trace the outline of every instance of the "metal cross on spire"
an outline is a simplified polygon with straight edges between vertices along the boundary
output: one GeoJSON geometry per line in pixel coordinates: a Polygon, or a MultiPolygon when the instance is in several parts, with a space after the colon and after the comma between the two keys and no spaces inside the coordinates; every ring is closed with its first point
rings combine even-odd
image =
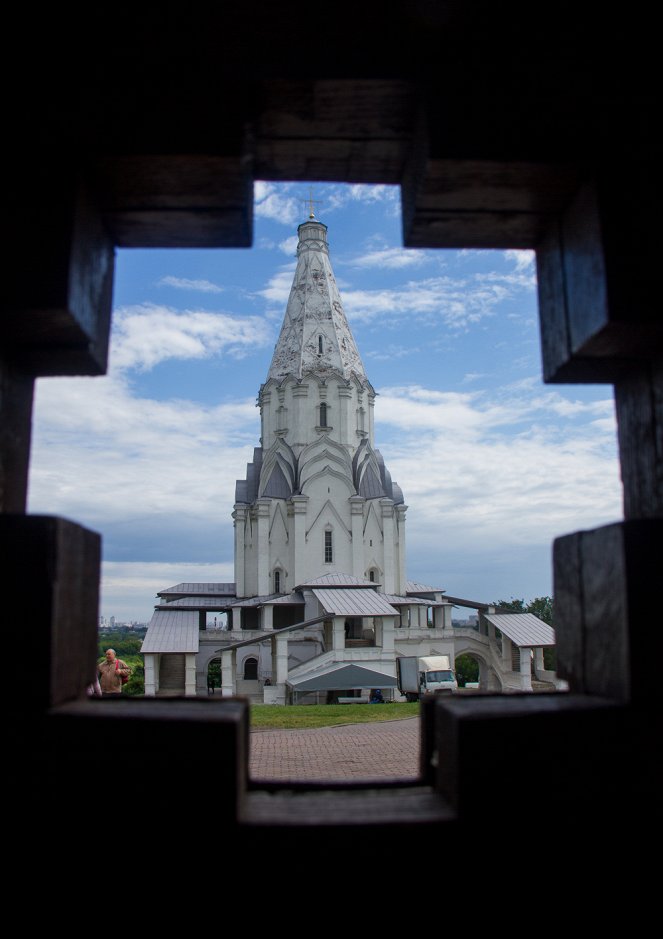
{"type": "Polygon", "coordinates": [[[308,200],[304,200],[304,205],[308,207],[309,213],[309,219],[315,219],[314,206],[323,202],[313,199],[313,191],[312,187],[309,191],[309,196],[308,200]]]}

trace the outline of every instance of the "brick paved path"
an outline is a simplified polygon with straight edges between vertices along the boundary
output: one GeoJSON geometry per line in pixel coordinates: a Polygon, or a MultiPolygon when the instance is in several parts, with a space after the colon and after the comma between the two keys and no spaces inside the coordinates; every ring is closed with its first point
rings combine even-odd
{"type": "Polygon", "coordinates": [[[249,766],[252,779],[261,781],[354,780],[368,781],[387,778],[398,779],[418,778],[419,772],[419,717],[408,719],[374,723],[301,730],[255,731],[251,733],[249,766]]]}

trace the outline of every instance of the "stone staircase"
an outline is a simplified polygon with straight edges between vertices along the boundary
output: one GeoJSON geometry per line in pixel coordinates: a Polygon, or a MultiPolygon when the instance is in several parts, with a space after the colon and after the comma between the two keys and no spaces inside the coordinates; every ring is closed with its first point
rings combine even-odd
{"type": "Polygon", "coordinates": [[[159,676],[159,689],[156,696],[164,697],[183,696],[185,692],[185,654],[168,654],[161,657],[159,676]]]}
{"type": "Polygon", "coordinates": [[[263,687],[260,681],[256,680],[243,679],[237,678],[236,685],[236,694],[247,697],[252,703],[263,703],[264,696],[263,693],[263,687]]]}

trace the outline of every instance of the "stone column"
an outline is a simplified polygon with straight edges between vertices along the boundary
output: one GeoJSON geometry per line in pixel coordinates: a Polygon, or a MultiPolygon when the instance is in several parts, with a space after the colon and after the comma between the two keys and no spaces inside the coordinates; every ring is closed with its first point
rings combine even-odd
{"type": "Polygon", "coordinates": [[[294,517],[294,549],[293,553],[294,567],[294,578],[292,584],[292,588],[306,581],[306,518],[308,506],[308,496],[297,495],[292,497],[292,502],[294,517]]]}
{"type": "Polygon", "coordinates": [[[221,658],[222,658],[221,677],[221,692],[222,696],[234,696],[236,686],[235,684],[234,665],[235,654],[234,650],[222,651],[221,658]]]}
{"type": "Polygon", "coordinates": [[[368,405],[368,426],[369,442],[372,448],[374,445],[374,417],[375,395],[369,392],[367,395],[368,405]]]}
{"type": "Polygon", "coordinates": [[[363,522],[363,517],[365,498],[358,496],[350,496],[351,516],[352,556],[352,563],[353,567],[351,573],[357,577],[364,577],[363,522]]]}
{"type": "Polygon", "coordinates": [[[262,629],[268,631],[273,630],[273,613],[274,607],[270,604],[266,604],[262,609],[262,629]]]}
{"type": "Polygon", "coordinates": [[[535,673],[539,674],[543,672],[545,669],[543,648],[539,647],[534,649],[534,667],[535,673]]]}
{"type": "Polygon", "coordinates": [[[264,450],[268,450],[272,443],[273,420],[272,416],[271,393],[266,391],[260,396],[261,418],[261,444],[264,450]]]}
{"type": "Polygon", "coordinates": [[[396,617],[392,616],[381,617],[379,621],[381,625],[381,645],[384,653],[393,654],[395,646],[395,637],[394,633],[396,617]]]}
{"type": "Polygon", "coordinates": [[[345,650],[345,617],[333,617],[333,647],[334,651],[338,651],[345,650]]]}
{"type": "Polygon", "coordinates": [[[293,406],[293,414],[291,446],[296,447],[299,445],[304,446],[313,439],[314,434],[312,429],[316,423],[316,419],[313,411],[308,415],[307,410],[309,403],[306,399],[308,398],[308,384],[297,385],[292,388],[293,406]]]}
{"type": "Polygon", "coordinates": [[[406,536],[405,527],[407,506],[403,505],[395,506],[397,530],[398,549],[397,554],[397,561],[394,574],[395,578],[395,588],[393,592],[397,594],[405,594],[407,579],[406,550],[406,536]]]}
{"type": "Polygon", "coordinates": [[[382,513],[383,535],[384,569],[384,592],[388,594],[395,594],[394,559],[394,505],[392,499],[381,499],[380,502],[382,513]]]}
{"type": "Polygon", "coordinates": [[[267,595],[270,591],[269,576],[269,519],[271,499],[259,499],[256,503],[257,527],[257,555],[258,577],[257,592],[259,596],[267,595]]]}
{"type": "Polygon", "coordinates": [[[155,696],[157,688],[156,683],[156,667],[157,655],[147,653],[144,657],[144,692],[145,696],[155,696]]]}
{"type": "MultiPolygon", "coordinates": [[[[351,406],[352,390],[350,387],[338,387],[339,422],[338,439],[342,445],[346,445],[350,442],[349,433],[349,415],[351,406]]],[[[353,439],[352,444],[354,450],[355,444],[353,439]]]]}
{"type": "Polygon", "coordinates": [[[185,658],[185,696],[196,696],[197,692],[196,687],[196,657],[195,653],[186,653],[185,658]]]}
{"type": "Polygon", "coordinates": [[[241,630],[242,626],[241,607],[232,607],[232,630],[241,630]]]}
{"type": "Polygon", "coordinates": [[[526,691],[532,691],[531,660],[531,649],[528,647],[520,647],[520,664],[521,690],[526,691]]]}
{"type": "Polygon", "coordinates": [[[236,594],[239,598],[245,596],[245,550],[244,546],[245,536],[246,512],[248,507],[244,504],[235,504],[232,516],[234,520],[234,563],[236,586],[236,594]]]}
{"type": "Polygon", "coordinates": [[[283,685],[285,688],[285,683],[287,679],[288,671],[288,634],[275,633],[276,645],[276,682],[279,687],[283,685]]]}
{"type": "Polygon", "coordinates": [[[435,628],[440,628],[442,629],[451,628],[452,607],[450,603],[445,605],[433,607],[433,624],[435,628]]]}

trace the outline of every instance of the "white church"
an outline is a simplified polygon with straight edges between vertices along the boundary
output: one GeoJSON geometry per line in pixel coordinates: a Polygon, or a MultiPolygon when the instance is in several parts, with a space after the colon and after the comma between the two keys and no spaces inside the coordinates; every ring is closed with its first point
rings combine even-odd
{"type": "Polygon", "coordinates": [[[554,630],[529,614],[498,615],[492,607],[446,597],[445,591],[406,580],[406,511],[402,489],[393,481],[375,442],[375,396],[346,318],[330,261],[326,227],[312,215],[298,229],[297,266],[280,333],[266,380],[258,394],[262,433],[244,478],[236,483],[234,511],[234,583],[182,583],[161,591],[143,643],[146,695],[240,694],[264,703],[321,703],[356,697],[365,699],[372,688],[380,688],[386,700],[400,699],[395,679],[397,655],[472,654],[480,664],[480,687],[487,690],[532,690],[532,680],[554,681],[554,675],[543,671],[543,648],[554,644],[554,630]],[[452,628],[451,610],[457,604],[479,609],[478,630],[452,628]],[[220,672],[220,688],[209,677],[220,672]]]}

